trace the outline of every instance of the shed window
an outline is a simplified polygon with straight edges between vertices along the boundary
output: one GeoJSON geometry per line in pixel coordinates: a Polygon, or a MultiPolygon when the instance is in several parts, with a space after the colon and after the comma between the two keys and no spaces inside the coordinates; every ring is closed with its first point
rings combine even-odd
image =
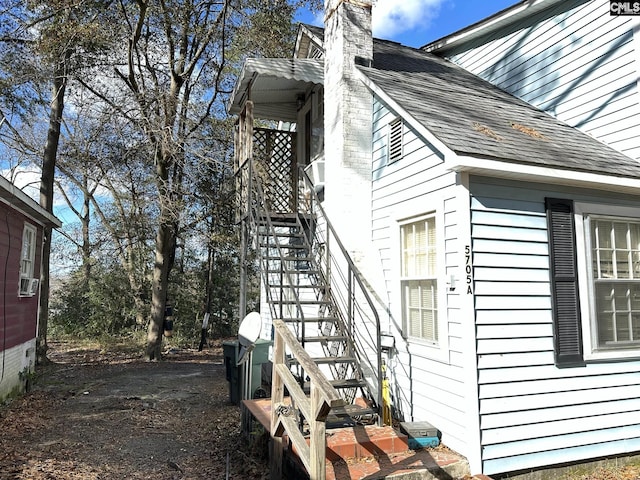
{"type": "Polygon", "coordinates": [[[36,242],[36,230],[34,226],[25,223],[23,231],[21,255],[20,260],[20,275],[19,296],[33,296],[37,292],[38,280],[34,278],[34,269],[36,242]]]}
{"type": "Polygon", "coordinates": [[[424,340],[433,343],[438,343],[437,267],[436,234],[435,216],[431,215],[418,220],[401,225],[401,281],[403,317],[405,333],[408,337],[424,340]]]}
{"type": "Polygon", "coordinates": [[[392,163],[399,160],[403,157],[403,144],[404,122],[399,118],[390,123],[389,127],[388,150],[388,162],[392,163]]]}

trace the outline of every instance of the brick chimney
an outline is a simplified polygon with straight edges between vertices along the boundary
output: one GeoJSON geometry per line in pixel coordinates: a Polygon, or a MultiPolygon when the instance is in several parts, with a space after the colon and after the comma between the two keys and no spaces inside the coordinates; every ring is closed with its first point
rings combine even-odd
{"type": "Polygon", "coordinates": [[[357,263],[371,241],[372,94],[355,75],[356,64],[371,66],[373,58],[372,19],[372,0],[325,0],[325,31],[324,35],[325,61],[324,83],[325,95],[325,204],[330,218],[347,249],[351,251],[357,263]]]}

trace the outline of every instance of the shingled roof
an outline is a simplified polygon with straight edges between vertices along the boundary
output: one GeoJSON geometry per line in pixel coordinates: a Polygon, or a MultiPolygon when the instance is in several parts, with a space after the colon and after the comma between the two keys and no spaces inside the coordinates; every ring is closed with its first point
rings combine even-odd
{"type": "Polygon", "coordinates": [[[374,67],[359,67],[367,78],[451,150],[458,154],[522,164],[624,177],[640,178],[640,163],[500,89],[448,61],[429,53],[392,42],[376,40],[374,44],[374,67]]]}

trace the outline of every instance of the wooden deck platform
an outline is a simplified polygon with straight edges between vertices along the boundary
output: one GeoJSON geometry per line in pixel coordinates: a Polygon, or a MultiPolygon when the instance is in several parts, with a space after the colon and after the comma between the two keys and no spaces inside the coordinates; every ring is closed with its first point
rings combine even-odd
{"type": "MultiPolygon", "coordinates": [[[[424,479],[445,474],[454,479],[464,478],[490,480],[489,477],[482,476],[470,477],[468,463],[464,457],[443,446],[413,451],[409,449],[407,436],[390,427],[381,427],[373,425],[366,426],[344,427],[327,430],[327,480],[352,480],[370,478],[384,478],[393,476],[394,479],[401,479],[404,474],[412,479],[420,478],[420,472],[424,473],[424,479]]],[[[244,400],[243,404],[251,414],[253,418],[263,426],[268,433],[270,427],[271,403],[268,399],[244,400]]]]}

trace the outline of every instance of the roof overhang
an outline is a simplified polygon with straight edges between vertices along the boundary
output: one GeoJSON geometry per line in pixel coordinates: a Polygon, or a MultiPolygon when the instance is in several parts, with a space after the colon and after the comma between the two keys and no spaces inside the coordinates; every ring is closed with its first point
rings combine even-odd
{"type": "Polygon", "coordinates": [[[59,228],[62,224],[60,220],[52,214],[48,212],[30,197],[10,182],[4,177],[0,176],[0,201],[23,213],[35,222],[48,227],[59,228]]]}
{"type": "Polygon", "coordinates": [[[487,18],[449,35],[434,41],[422,47],[426,52],[439,53],[453,49],[462,44],[476,39],[515,23],[538,12],[567,0],[521,0],[516,4],[493,15],[487,18]]]}
{"type": "Polygon", "coordinates": [[[457,155],[449,158],[446,166],[451,170],[457,172],[464,172],[480,176],[507,179],[562,186],[610,191],[635,195],[640,195],[640,178],[607,175],[573,170],[569,171],[555,168],[513,163],[512,162],[461,155],[457,155]]]}
{"type": "Polygon", "coordinates": [[[254,101],[254,117],[259,118],[280,121],[293,122],[297,121],[298,98],[306,93],[315,85],[324,83],[324,65],[323,60],[313,59],[279,59],[275,58],[261,59],[254,58],[246,60],[233,93],[228,110],[230,114],[240,114],[247,100],[254,101]]]}

